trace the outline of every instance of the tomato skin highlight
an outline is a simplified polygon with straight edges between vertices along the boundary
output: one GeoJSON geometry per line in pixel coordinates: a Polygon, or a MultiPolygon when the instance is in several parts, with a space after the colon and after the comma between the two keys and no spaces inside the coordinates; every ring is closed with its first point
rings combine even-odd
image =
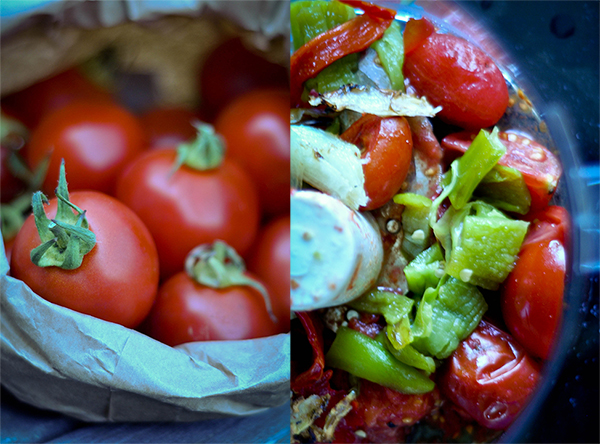
{"type": "MultiPolygon", "coordinates": [[[[112,197],[93,191],[70,192],[70,201],[81,208],[87,210],[86,216],[91,230],[96,234],[97,242],[93,249],[84,257],[82,265],[75,270],[66,270],[56,267],[38,267],[31,262],[30,251],[41,243],[32,214],[27,220],[15,238],[11,261],[11,275],[27,284],[35,293],[53,303],[121,325],[132,328],[140,324],[152,307],[158,287],[159,273],[156,248],[148,229],[130,209],[112,197]]],[[[56,209],[56,198],[45,208],[49,218],[55,217],[56,209]]]]}
{"type": "Polygon", "coordinates": [[[528,398],[534,391],[540,377],[540,365],[530,357],[516,340],[490,323],[483,320],[469,337],[460,343],[458,347],[443,365],[438,381],[440,389],[451,401],[466,411],[481,425],[493,429],[505,429],[512,423],[526,403],[528,398]]]}
{"type": "Polygon", "coordinates": [[[215,131],[224,137],[226,144],[227,155],[236,160],[252,177],[258,190],[261,208],[268,216],[289,214],[290,158],[289,101],[289,92],[280,89],[264,90],[251,91],[239,97],[220,113],[215,123],[215,131]]]}
{"type": "Polygon", "coordinates": [[[68,181],[70,191],[89,189],[114,195],[116,178],[124,167],[147,148],[145,134],[137,118],[120,106],[111,103],[78,101],[69,104],[46,116],[32,133],[29,143],[27,162],[32,171],[50,154],[50,164],[42,188],[46,194],[50,194],[57,186],[59,166],[62,159],[70,166],[68,181]]]}
{"type": "Polygon", "coordinates": [[[146,152],[132,163],[122,174],[117,183],[117,197],[134,211],[144,221],[156,242],[161,268],[161,278],[165,279],[182,270],[186,256],[194,247],[220,239],[232,246],[242,256],[254,241],[259,225],[259,212],[258,199],[254,184],[244,170],[234,162],[226,159],[219,168],[202,172],[183,166],[171,175],[176,153],[174,149],[163,148],[146,152]]]}
{"type": "Polygon", "coordinates": [[[507,109],[509,100],[508,89],[502,73],[491,59],[481,50],[469,42],[453,35],[433,33],[418,46],[405,56],[403,72],[419,95],[425,96],[435,106],[443,106],[438,116],[448,123],[469,129],[478,129],[492,126],[500,119],[507,109]]]}
{"type": "Polygon", "coordinates": [[[383,118],[372,115],[364,115],[342,134],[341,139],[356,145],[362,150],[363,170],[365,177],[365,188],[369,201],[363,210],[372,210],[380,207],[386,203],[398,192],[407,176],[412,159],[412,150],[413,146],[410,128],[406,119],[402,117],[395,117],[383,118]]]}
{"type": "Polygon", "coordinates": [[[285,333],[290,331],[290,289],[291,285],[290,268],[290,216],[284,216],[269,222],[261,231],[250,251],[247,263],[248,270],[259,277],[268,289],[274,315],[278,318],[279,333],[285,333]]]}
{"type": "Polygon", "coordinates": [[[570,223],[567,212],[563,207],[552,206],[531,216],[532,223],[513,270],[504,283],[501,295],[501,307],[504,320],[511,334],[533,355],[548,360],[552,346],[560,325],[563,307],[563,299],[566,271],[565,241],[568,237],[570,223]]]}
{"type": "Polygon", "coordinates": [[[222,289],[215,289],[196,283],[184,272],[180,272],[165,282],[159,290],[156,302],[148,318],[149,335],[167,345],[174,346],[184,343],[198,341],[243,340],[275,335],[278,329],[269,317],[263,298],[255,289],[245,286],[234,286],[222,289]]]}

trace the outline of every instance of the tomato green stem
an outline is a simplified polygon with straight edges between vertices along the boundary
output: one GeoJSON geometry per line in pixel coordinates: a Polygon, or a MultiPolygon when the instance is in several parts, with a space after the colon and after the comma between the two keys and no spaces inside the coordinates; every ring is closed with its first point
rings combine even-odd
{"type": "Polygon", "coordinates": [[[184,165],[196,170],[203,171],[217,168],[222,164],[225,153],[225,144],[223,138],[215,132],[213,127],[209,124],[200,122],[196,122],[195,126],[197,130],[197,137],[190,142],[180,144],[177,149],[177,156],[171,172],[172,174],[184,165]]]}
{"type": "Polygon", "coordinates": [[[32,201],[32,208],[35,222],[42,244],[31,251],[31,259],[34,264],[41,267],[54,266],[65,269],[76,269],[80,267],[84,256],[92,250],[96,243],[95,234],[89,229],[89,225],[85,216],[86,212],[70,202],[66,177],[64,159],[60,165],[59,183],[55,192],[57,199],[57,210],[55,218],[50,220],[45,213],[44,206],[48,201],[47,197],[40,191],[33,194],[32,201]]]}
{"type": "Polygon", "coordinates": [[[222,241],[216,241],[212,244],[203,244],[195,248],[188,254],[185,264],[185,269],[188,275],[196,282],[203,285],[214,288],[226,288],[232,286],[250,286],[259,292],[263,298],[269,315],[274,322],[278,322],[273,312],[269,294],[262,283],[245,273],[246,269],[245,264],[243,260],[234,249],[222,241]]]}

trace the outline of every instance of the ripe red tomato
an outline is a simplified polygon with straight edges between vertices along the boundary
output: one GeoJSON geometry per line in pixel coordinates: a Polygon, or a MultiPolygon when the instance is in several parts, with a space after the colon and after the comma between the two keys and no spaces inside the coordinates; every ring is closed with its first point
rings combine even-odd
{"type": "Polygon", "coordinates": [[[150,148],[155,148],[172,147],[192,139],[196,136],[197,131],[193,124],[196,120],[201,120],[198,115],[191,110],[181,107],[160,107],[149,110],[140,116],[140,122],[145,131],[148,136],[150,148]]]}
{"type": "Polygon", "coordinates": [[[536,387],[540,372],[539,364],[529,357],[520,344],[509,335],[486,321],[482,321],[468,338],[464,340],[443,365],[438,380],[440,389],[450,400],[470,414],[479,424],[492,429],[503,429],[509,426],[517,416],[536,387]]]}
{"type": "Polygon", "coordinates": [[[257,185],[261,207],[268,216],[289,214],[290,158],[289,112],[289,91],[280,90],[258,90],[247,93],[233,101],[228,107],[221,112],[215,123],[215,130],[224,137],[228,154],[239,162],[249,173],[257,185]]]}
{"type": "Polygon", "coordinates": [[[28,148],[28,164],[33,170],[50,154],[50,161],[48,172],[41,189],[48,194],[56,188],[60,163],[62,158],[70,168],[69,177],[69,190],[91,189],[113,195],[116,179],[122,169],[146,148],[146,138],[143,130],[136,117],[118,105],[105,102],[84,102],[78,101],[69,104],[46,116],[32,133],[28,148]]]}
{"type": "Polygon", "coordinates": [[[251,51],[246,47],[240,38],[235,37],[219,44],[208,56],[202,64],[198,80],[202,101],[202,108],[210,119],[214,118],[219,112],[237,97],[251,90],[268,87],[278,87],[288,89],[289,85],[287,69],[277,64],[273,63],[251,51]]]}
{"type": "Polygon", "coordinates": [[[156,302],[147,320],[148,335],[168,345],[172,346],[194,341],[235,340],[250,339],[269,336],[277,333],[277,328],[269,316],[263,299],[259,292],[249,286],[234,286],[221,289],[216,289],[197,283],[184,272],[180,272],[165,282],[159,290],[156,302]]]}
{"type": "MultiPolygon", "coordinates": [[[[30,251],[41,243],[33,216],[29,217],[17,235],[13,247],[11,263],[11,275],[23,281],[37,294],[51,302],[74,310],[129,327],[135,327],[146,317],[152,306],[157,292],[159,275],[156,247],[148,230],[139,218],[127,207],[115,199],[104,194],[92,191],[70,192],[70,201],[85,211],[90,229],[96,236],[96,245],[84,258],[80,267],[69,271],[58,267],[40,267],[33,264],[30,258],[30,251]]],[[[51,219],[56,213],[56,197],[47,206],[46,212],[51,219]]]]}
{"type": "MultiPolygon", "coordinates": [[[[490,57],[471,43],[454,35],[446,34],[432,33],[410,52],[405,55],[403,72],[419,95],[425,96],[435,106],[443,106],[438,115],[445,121],[464,128],[477,129],[492,126],[502,117],[508,105],[509,98],[507,85],[501,72],[490,57]]],[[[405,33],[410,33],[410,26],[418,25],[418,21],[408,21],[405,33]]]]}
{"type": "Polygon", "coordinates": [[[31,129],[35,128],[45,115],[63,106],[76,100],[111,102],[113,100],[109,92],[91,81],[76,68],[73,68],[43,80],[20,91],[2,98],[2,105],[26,124],[31,129]]]}
{"type": "Polygon", "coordinates": [[[156,243],[159,255],[162,278],[166,278],[183,269],[185,258],[191,249],[199,245],[220,239],[232,246],[242,256],[251,245],[258,231],[260,214],[255,186],[244,170],[231,160],[226,159],[220,167],[212,170],[200,171],[182,165],[174,174],[172,169],[176,156],[176,150],[165,148],[146,152],[132,163],[120,176],[117,186],[117,197],[136,212],[148,227],[156,243]]]}
{"type": "Polygon", "coordinates": [[[564,241],[568,222],[566,210],[554,206],[536,215],[524,242],[513,270],[504,282],[501,297],[501,305],[504,320],[510,332],[531,354],[544,359],[548,359],[553,343],[559,328],[563,306],[563,297],[566,269],[564,241]]]}
{"type": "Polygon", "coordinates": [[[362,150],[363,170],[365,177],[365,188],[369,201],[363,210],[372,210],[380,207],[386,203],[398,192],[408,173],[411,164],[413,143],[410,128],[406,119],[402,117],[395,117],[383,118],[372,115],[364,115],[339,136],[344,140],[358,146],[362,150]]]}
{"type": "Polygon", "coordinates": [[[278,332],[283,333],[290,331],[290,225],[290,216],[284,216],[270,222],[262,229],[253,246],[250,250],[247,266],[249,270],[260,278],[268,289],[274,314],[278,320],[278,332]]]}
{"type": "MultiPolygon", "coordinates": [[[[551,199],[558,185],[559,179],[562,173],[562,168],[556,156],[544,146],[525,136],[511,132],[499,132],[499,138],[507,150],[506,154],[500,159],[499,164],[514,168],[521,172],[532,198],[530,212],[535,212],[546,207],[551,199]]],[[[446,136],[442,140],[442,147],[450,151],[464,153],[469,147],[476,134],[470,131],[464,131],[446,136]]]]}
{"type": "Polygon", "coordinates": [[[527,235],[523,242],[522,247],[531,243],[537,243],[546,240],[558,240],[564,245],[568,244],[570,237],[570,233],[571,225],[570,216],[567,210],[563,207],[553,205],[547,207],[540,211],[529,213],[526,218],[531,224],[529,227],[527,235]]]}

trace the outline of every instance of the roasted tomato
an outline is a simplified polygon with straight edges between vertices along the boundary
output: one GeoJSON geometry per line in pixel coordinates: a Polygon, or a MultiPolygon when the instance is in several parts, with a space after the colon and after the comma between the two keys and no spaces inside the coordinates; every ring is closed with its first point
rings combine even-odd
{"type": "Polygon", "coordinates": [[[372,210],[380,207],[389,201],[400,189],[408,173],[412,158],[412,136],[407,120],[402,117],[395,117],[383,118],[372,115],[364,115],[339,136],[344,140],[358,146],[361,150],[361,155],[365,177],[365,188],[369,201],[363,210],[372,210]]]}
{"type": "MultiPolygon", "coordinates": [[[[463,128],[476,129],[493,126],[505,112],[509,101],[508,89],[502,73],[489,56],[471,43],[457,36],[433,32],[425,38],[415,38],[416,43],[409,45],[403,64],[403,72],[419,95],[425,96],[434,106],[443,106],[438,116],[445,121],[463,128]]],[[[412,27],[427,28],[418,22],[424,19],[408,21],[404,34],[413,34],[412,27]]],[[[428,34],[419,29],[415,34],[428,34]]]]}
{"type": "Polygon", "coordinates": [[[548,358],[559,327],[563,306],[563,296],[565,281],[566,267],[564,239],[566,234],[564,227],[568,223],[566,210],[560,207],[549,207],[548,209],[537,214],[522,247],[514,269],[503,284],[501,303],[504,320],[510,332],[531,354],[544,359],[548,358]]]}
{"type": "Polygon", "coordinates": [[[46,116],[32,133],[27,152],[27,161],[32,170],[36,168],[50,155],[50,161],[42,189],[49,194],[55,189],[58,179],[59,164],[63,158],[69,166],[69,186],[71,190],[89,189],[114,195],[116,180],[121,170],[147,147],[145,134],[137,118],[121,107],[113,103],[99,102],[77,101],[64,106],[46,116]]]}
{"type": "Polygon", "coordinates": [[[491,429],[505,429],[514,421],[537,385],[540,375],[540,367],[511,336],[486,321],[482,321],[469,337],[462,341],[440,370],[439,386],[442,392],[453,402],[467,412],[480,424],[491,429]]]}

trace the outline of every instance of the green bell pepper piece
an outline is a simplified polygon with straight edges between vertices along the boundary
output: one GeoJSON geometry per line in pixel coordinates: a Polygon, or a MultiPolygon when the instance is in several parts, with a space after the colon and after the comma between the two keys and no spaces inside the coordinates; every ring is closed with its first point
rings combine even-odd
{"type": "Polygon", "coordinates": [[[371,46],[377,53],[382,66],[389,78],[392,89],[398,91],[405,91],[404,78],[402,71],[404,56],[404,47],[402,31],[398,22],[394,21],[386,31],[381,39],[373,43],[371,46]]]}
{"type": "Polygon", "coordinates": [[[450,228],[451,238],[451,247],[446,250],[446,273],[456,278],[490,290],[496,290],[512,270],[528,228],[528,222],[510,219],[492,206],[483,202],[477,201],[471,203],[459,212],[450,207],[440,222],[440,226],[450,228]]]}
{"type": "Polygon", "coordinates": [[[436,367],[434,359],[421,353],[409,344],[399,350],[394,347],[384,332],[380,332],[375,339],[382,343],[393,356],[401,362],[424,371],[428,374],[435,373],[436,367]]]}
{"type": "Polygon", "coordinates": [[[452,176],[457,177],[448,196],[452,205],[457,209],[463,208],[471,198],[474,191],[481,181],[492,169],[506,152],[506,149],[498,137],[498,130],[495,126],[491,134],[482,129],[478,134],[471,144],[469,148],[460,158],[455,160],[451,165],[452,176]]]}
{"type": "Polygon", "coordinates": [[[374,314],[382,314],[389,324],[394,324],[401,321],[405,317],[409,315],[414,305],[414,301],[408,297],[401,294],[378,290],[374,290],[364,294],[359,298],[348,303],[349,306],[355,310],[374,314]]]}
{"type": "Polygon", "coordinates": [[[429,248],[422,252],[405,267],[404,272],[407,282],[410,291],[418,295],[422,295],[427,288],[432,287],[437,287],[440,280],[444,273],[445,261],[440,244],[436,242],[429,248]]]}
{"type": "Polygon", "coordinates": [[[506,211],[524,215],[528,213],[531,205],[531,195],[526,185],[521,172],[513,168],[502,165],[496,165],[482,180],[473,194],[479,199],[500,209],[506,211]]]}
{"type": "Polygon", "coordinates": [[[416,338],[412,344],[415,349],[423,353],[442,359],[447,358],[457,347],[461,340],[465,339],[478,325],[488,307],[484,297],[474,285],[468,284],[449,276],[437,291],[437,296],[432,305],[431,332],[427,335],[416,338]]]}
{"type": "Polygon", "coordinates": [[[431,233],[431,228],[429,224],[429,214],[432,203],[430,199],[424,196],[412,193],[403,193],[394,196],[394,202],[405,206],[402,215],[402,224],[404,235],[401,245],[401,249],[410,260],[414,259],[420,253],[425,250],[430,243],[431,233]]]}
{"type": "Polygon", "coordinates": [[[397,360],[380,342],[350,328],[341,326],[338,330],[335,338],[325,358],[328,366],[346,371],[351,374],[406,394],[420,394],[430,392],[434,387],[434,382],[425,374],[417,369],[397,360]]]}

